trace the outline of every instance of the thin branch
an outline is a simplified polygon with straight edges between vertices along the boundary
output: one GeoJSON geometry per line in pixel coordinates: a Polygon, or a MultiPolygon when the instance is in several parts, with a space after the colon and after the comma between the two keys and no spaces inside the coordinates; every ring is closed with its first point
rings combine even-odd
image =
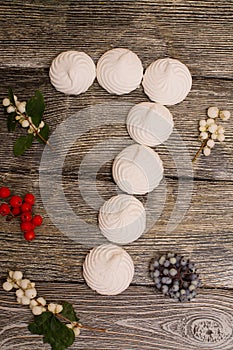
{"type": "Polygon", "coordinates": [[[200,147],[196,153],[192,161],[193,164],[197,159],[204,148],[206,146],[209,139],[208,137],[207,139],[205,139],[202,143],[200,147]]]}

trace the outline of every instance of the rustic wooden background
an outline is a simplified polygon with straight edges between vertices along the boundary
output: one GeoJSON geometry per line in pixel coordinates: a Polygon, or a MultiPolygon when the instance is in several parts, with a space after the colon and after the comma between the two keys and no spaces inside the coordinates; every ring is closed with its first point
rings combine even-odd
{"type": "MultiPolygon", "coordinates": [[[[40,196],[39,181],[39,168],[43,146],[36,143],[23,157],[13,158],[12,147],[16,136],[7,132],[3,110],[0,115],[1,161],[0,175],[1,185],[9,185],[18,195],[32,190],[37,196],[36,211],[44,215],[44,225],[38,232],[37,240],[29,243],[23,240],[18,223],[6,223],[1,218],[0,249],[1,283],[10,269],[21,269],[28,278],[36,281],[39,293],[51,301],[67,300],[73,303],[83,323],[121,333],[117,335],[83,331],[71,349],[146,349],[233,350],[233,221],[233,155],[233,119],[227,123],[226,142],[216,146],[210,157],[199,159],[193,167],[194,181],[191,205],[182,222],[171,234],[164,232],[177,198],[178,177],[175,166],[165,145],[156,148],[164,162],[167,193],[165,206],[159,219],[150,231],[137,241],[125,247],[134,260],[136,271],[132,285],[123,294],[113,297],[98,296],[86,286],[82,277],[82,264],[89,247],[72,240],[54,226],[45,210],[40,196]],[[183,254],[195,261],[204,283],[195,301],[181,305],[156,292],[148,275],[149,260],[154,256],[172,250],[183,254]]],[[[170,108],[174,116],[175,125],[192,157],[199,146],[197,127],[199,119],[205,116],[206,108],[213,104],[233,112],[233,48],[233,0],[216,0],[112,1],[9,0],[0,2],[0,98],[6,97],[8,86],[12,86],[19,98],[26,99],[38,88],[44,93],[46,105],[45,119],[54,131],[59,123],[81,109],[101,103],[122,102],[136,103],[147,100],[141,87],[129,95],[120,97],[108,95],[96,82],[86,93],[76,97],[62,95],[51,86],[48,75],[50,63],[59,52],[72,49],[84,51],[97,61],[103,52],[114,47],[125,47],[131,49],[139,55],[145,67],[155,59],[168,56],[179,59],[190,67],[193,78],[192,90],[184,102],[170,108]]],[[[91,225],[96,226],[97,211],[82,199],[78,186],[77,173],[84,155],[100,142],[109,137],[118,138],[119,142],[128,138],[124,124],[115,126],[107,125],[101,129],[94,128],[83,136],[71,149],[65,161],[63,172],[64,191],[74,211],[91,225]]],[[[32,336],[27,330],[27,324],[32,318],[29,309],[14,304],[14,295],[0,290],[0,350],[50,349],[36,336],[32,336]]],[[[117,191],[110,176],[111,162],[107,162],[99,171],[97,179],[97,190],[105,200],[117,191]]],[[[54,205],[62,211],[62,205],[54,194],[54,205]]],[[[93,174],[89,173],[86,182],[93,185],[93,174]]],[[[184,186],[190,187],[191,178],[187,178],[184,186]]],[[[182,149],[178,143],[174,150],[181,153],[182,149]]]]}

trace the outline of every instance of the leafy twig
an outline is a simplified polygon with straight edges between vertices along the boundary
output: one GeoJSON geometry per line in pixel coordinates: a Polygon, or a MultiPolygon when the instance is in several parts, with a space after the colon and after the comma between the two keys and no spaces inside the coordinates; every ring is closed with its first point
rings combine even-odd
{"type": "Polygon", "coordinates": [[[29,134],[26,136],[22,136],[17,139],[14,145],[14,155],[17,156],[22,155],[32,144],[34,137],[38,141],[47,144],[53,151],[53,148],[48,141],[49,131],[49,127],[42,119],[45,109],[44,98],[42,94],[39,90],[36,91],[34,96],[27,101],[20,102],[14,94],[12,89],[10,87],[8,94],[8,98],[3,98],[3,104],[5,111],[8,115],[7,122],[8,131],[15,131],[17,124],[20,124],[22,128],[25,128],[29,134]]]}
{"type": "MultiPolygon", "coordinates": [[[[64,350],[73,344],[75,337],[80,334],[80,329],[97,332],[125,336],[126,341],[130,335],[132,337],[131,341],[152,344],[146,341],[151,338],[144,335],[123,332],[113,331],[101,328],[97,328],[81,324],[72,305],[67,302],[63,302],[62,305],[51,303],[47,304],[46,299],[37,296],[37,292],[35,287],[35,283],[23,278],[23,275],[21,271],[10,271],[6,282],[3,283],[3,289],[9,291],[14,288],[16,289],[17,302],[19,304],[28,305],[34,315],[34,320],[29,324],[28,329],[32,334],[41,335],[43,336],[43,342],[51,345],[52,350],[64,350]],[[140,340],[139,338],[142,338],[146,340],[140,340]]],[[[16,303],[5,301],[0,300],[0,302],[15,304],[16,303]]]]}

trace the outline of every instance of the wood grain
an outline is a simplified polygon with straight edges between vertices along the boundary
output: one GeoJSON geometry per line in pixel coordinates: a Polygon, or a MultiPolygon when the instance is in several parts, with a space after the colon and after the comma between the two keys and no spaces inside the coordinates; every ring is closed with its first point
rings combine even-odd
{"type": "MultiPolygon", "coordinates": [[[[52,132],[56,130],[57,125],[84,108],[89,108],[95,105],[99,106],[103,103],[106,117],[110,117],[111,122],[107,124],[103,122],[101,129],[95,126],[101,115],[89,114],[85,124],[90,131],[79,137],[67,157],[63,172],[69,171],[69,173],[76,172],[84,155],[100,142],[109,139],[109,145],[112,137],[126,142],[130,140],[124,123],[119,123],[119,118],[128,115],[124,112],[112,113],[113,103],[133,104],[148,101],[141,87],[129,95],[121,96],[113,96],[104,91],[97,82],[84,94],[77,97],[64,95],[56,91],[50,84],[47,71],[39,69],[33,74],[31,69],[7,70],[1,72],[5,76],[5,80],[0,88],[0,98],[5,97],[9,86],[13,87],[18,97],[27,99],[34,93],[35,89],[39,89],[44,93],[46,105],[45,120],[49,123],[52,132]]],[[[198,139],[198,123],[200,119],[206,117],[206,109],[212,105],[216,105],[223,109],[233,110],[233,85],[229,82],[218,80],[198,78],[194,80],[192,89],[186,100],[178,105],[169,108],[174,117],[175,129],[185,143],[185,147],[190,154],[190,158],[194,157],[197,150],[200,146],[198,139]]],[[[217,180],[233,180],[232,148],[233,120],[231,119],[224,123],[226,130],[226,141],[222,144],[218,143],[209,158],[202,157],[193,165],[194,178],[217,180]]],[[[1,162],[1,172],[6,172],[18,170],[24,172],[38,171],[43,146],[35,144],[31,150],[21,158],[15,158],[11,152],[16,137],[11,133],[7,133],[5,119],[3,116],[0,120],[0,138],[4,141],[0,150],[1,162]],[[9,149],[8,157],[1,156],[9,149]],[[21,159],[27,159],[23,163],[21,159]]],[[[172,153],[182,156],[183,148],[177,138],[173,137],[166,144],[155,147],[164,162],[165,176],[177,177],[177,170],[172,153]]],[[[77,129],[70,127],[69,132],[71,136],[78,133],[79,125],[77,120],[77,129]]],[[[101,171],[107,175],[111,169],[102,167],[101,171]]]]}
{"type": "MultiPolygon", "coordinates": [[[[72,349],[110,349],[114,350],[119,348],[123,350],[144,349],[172,350],[184,348],[190,350],[231,350],[233,346],[233,311],[231,306],[233,297],[231,291],[209,290],[202,290],[194,302],[187,303],[182,306],[170,299],[165,298],[155,291],[153,287],[132,286],[121,295],[113,297],[106,297],[97,295],[85,286],[77,284],[43,284],[38,284],[39,294],[44,296],[48,301],[61,300],[66,300],[73,303],[82,323],[91,327],[108,329],[109,333],[101,333],[93,331],[82,330],[72,349]],[[115,332],[120,334],[111,334],[115,332]]],[[[42,345],[40,337],[32,336],[27,329],[27,325],[32,319],[30,311],[26,308],[11,304],[14,300],[13,293],[6,294],[1,291],[0,296],[1,323],[0,340],[1,350],[12,350],[16,348],[20,350],[33,349],[49,349],[49,346],[42,345]],[[7,319],[9,314],[13,314],[11,320],[7,319]]]]}
{"type": "MultiPolygon", "coordinates": [[[[133,283],[151,285],[152,281],[148,275],[148,268],[151,258],[162,253],[173,250],[191,258],[198,266],[204,287],[219,287],[233,288],[232,275],[233,271],[232,206],[233,186],[232,182],[224,182],[224,191],[222,182],[195,181],[193,189],[191,203],[182,221],[173,232],[165,232],[177,199],[177,180],[167,179],[164,185],[159,187],[149,200],[146,195],[139,197],[146,206],[147,219],[152,226],[140,239],[124,248],[130,253],[135,263],[136,272],[133,283]],[[163,204],[164,186],[167,192],[163,204]]],[[[112,181],[97,181],[96,185],[98,192],[93,191],[93,183],[87,181],[86,185],[89,189],[85,197],[81,196],[77,180],[67,176],[63,178],[64,190],[68,202],[80,221],[78,224],[71,221],[66,224],[63,232],[59,232],[58,228],[54,226],[44,208],[43,203],[39,195],[38,176],[30,174],[30,179],[24,175],[8,176],[8,181],[18,194],[21,190],[25,194],[29,180],[31,184],[30,190],[37,195],[36,212],[44,215],[44,226],[37,229],[38,235],[34,242],[28,243],[23,240],[19,228],[19,222],[3,223],[0,235],[1,239],[4,244],[1,249],[0,262],[4,273],[13,268],[22,269],[26,268],[34,280],[74,281],[83,282],[82,273],[82,264],[86,254],[90,248],[104,242],[97,226],[98,205],[118,192],[112,181]],[[88,234],[83,230],[88,224],[88,234]],[[24,178],[25,184],[21,188],[24,178]],[[42,272],[46,270],[46,276],[42,272]]],[[[45,198],[45,205],[51,204],[53,210],[59,219],[64,217],[63,207],[58,190],[51,198],[45,198]]],[[[190,184],[188,180],[182,183],[186,192],[190,190],[190,184]]],[[[54,186],[48,179],[46,186],[54,186]]]]}
{"type": "MultiPolygon", "coordinates": [[[[6,222],[1,218],[0,245],[1,283],[9,270],[19,269],[36,282],[39,293],[50,301],[66,300],[74,304],[84,324],[122,334],[83,331],[71,349],[119,349],[126,350],[141,349],[172,350],[176,349],[199,350],[233,350],[233,314],[232,310],[233,270],[233,177],[232,146],[233,124],[232,117],[226,124],[226,142],[216,145],[210,157],[202,157],[191,167],[187,166],[187,155],[191,158],[199,147],[198,134],[198,121],[205,117],[206,109],[212,105],[233,111],[233,64],[233,8],[231,0],[214,1],[180,0],[109,1],[7,0],[0,3],[0,99],[6,97],[8,86],[12,86],[19,98],[27,100],[37,88],[45,95],[46,108],[45,117],[53,132],[73,115],[78,119],[67,130],[65,137],[56,144],[57,149],[51,157],[63,157],[67,151],[62,169],[51,162],[41,163],[44,145],[35,144],[23,157],[15,158],[11,152],[17,135],[7,133],[5,116],[0,113],[0,184],[9,185],[16,194],[34,193],[37,197],[35,212],[44,216],[44,224],[37,232],[37,239],[32,242],[23,241],[18,222],[6,222]],[[141,87],[128,95],[120,96],[110,95],[95,82],[87,92],[78,96],[66,96],[54,90],[49,80],[49,67],[55,55],[65,50],[83,50],[97,62],[102,53],[114,47],[130,48],[139,55],[145,68],[155,59],[168,56],[177,58],[188,65],[193,77],[193,87],[185,101],[169,108],[173,114],[176,131],[167,143],[155,148],[163,161],[165,172],[164,180],[151,196],[137,196],[146,207],[148,231],[137,241],[125,247],[135,262],[135,276],[129,289],[117,297],[105,297],[95,294],[85,285],[82,275],[82,264],[89,249],[102,242],[97,226],[98,210],[102,202],[118,192],[111,175],[112,159],[120,150],[131,142],[125,127],[126,106],[148,100],[141,87]],[[202,280],[202,287],[195,301],[180,305],[156,292],[147,271],[151,258],[171,250],[184,255],[195,261],[202,280]],[[63,222],[65,212],[62,190],[79,223],[67,216],[65,226],[60,231],[50,211],[63,222]],[[167,224],[178,221],[177,204],[183,218],[177,227],[169,232],[167,224]],[[75,139],[70,149],[66,150],[67,138],[75,139]],[[58,185],[61,178],[62,192],[58,185]],[[83,126],[86,131],[80,135],[83,126]]],[[[15,296],[0,289],[0,350],[50,349],[39,338],[31,335],[26,329],[31,317],[29,309],[13,304],[15,296]]]]}
{"type": "Polygon", "coordinates": [[[1,53],[0,57],[1,67],[29,67],[34,68],[49,67],[51,61],[59,52],[71,49],[84,50],[96,60],[107,50],[113,47],[121,46],[133,49],[142,59],[145,67],[155,58],[163,57],[168,55],[181,60],[189,66],[193,75],[226,78],[232,78],[232,38],[233,24],[232,20],[233,12],[230,0],[224,1],[216,8],[216,1],[139,1],[135,2],[129,1],[69,1],[57,1],[55,6],[53,1],[43,2],[19,1],[5,1],[0,5],[1,21],[1,53]],[[13,20],[13,24],[9,27],[8,23],[13,20]]]}

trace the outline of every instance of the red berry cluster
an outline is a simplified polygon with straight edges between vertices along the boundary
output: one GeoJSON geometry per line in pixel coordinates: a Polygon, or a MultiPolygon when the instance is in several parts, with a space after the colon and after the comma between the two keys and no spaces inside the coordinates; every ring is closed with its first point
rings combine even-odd
{"type": "Polygon", "coordinates": [[[35,198],[33,194],[29,193],[26,194],[23,200],[20,196],[14,195],[10,197],[11,193],[10,189],[7,187],[0,187],[0,198],[4,199],[8,198],[10,203],[2,203],[0,206],[0,213],[2,216],[15,217],[20,217],[21,221],[20,227],[22,232],[24,233],[24,238],[29,241],[35,239],[35,227],[42,225],[43,220],[41,216],[37,215],[33,216],[32,212],[32,208],[35,202],[35,198]]]}

